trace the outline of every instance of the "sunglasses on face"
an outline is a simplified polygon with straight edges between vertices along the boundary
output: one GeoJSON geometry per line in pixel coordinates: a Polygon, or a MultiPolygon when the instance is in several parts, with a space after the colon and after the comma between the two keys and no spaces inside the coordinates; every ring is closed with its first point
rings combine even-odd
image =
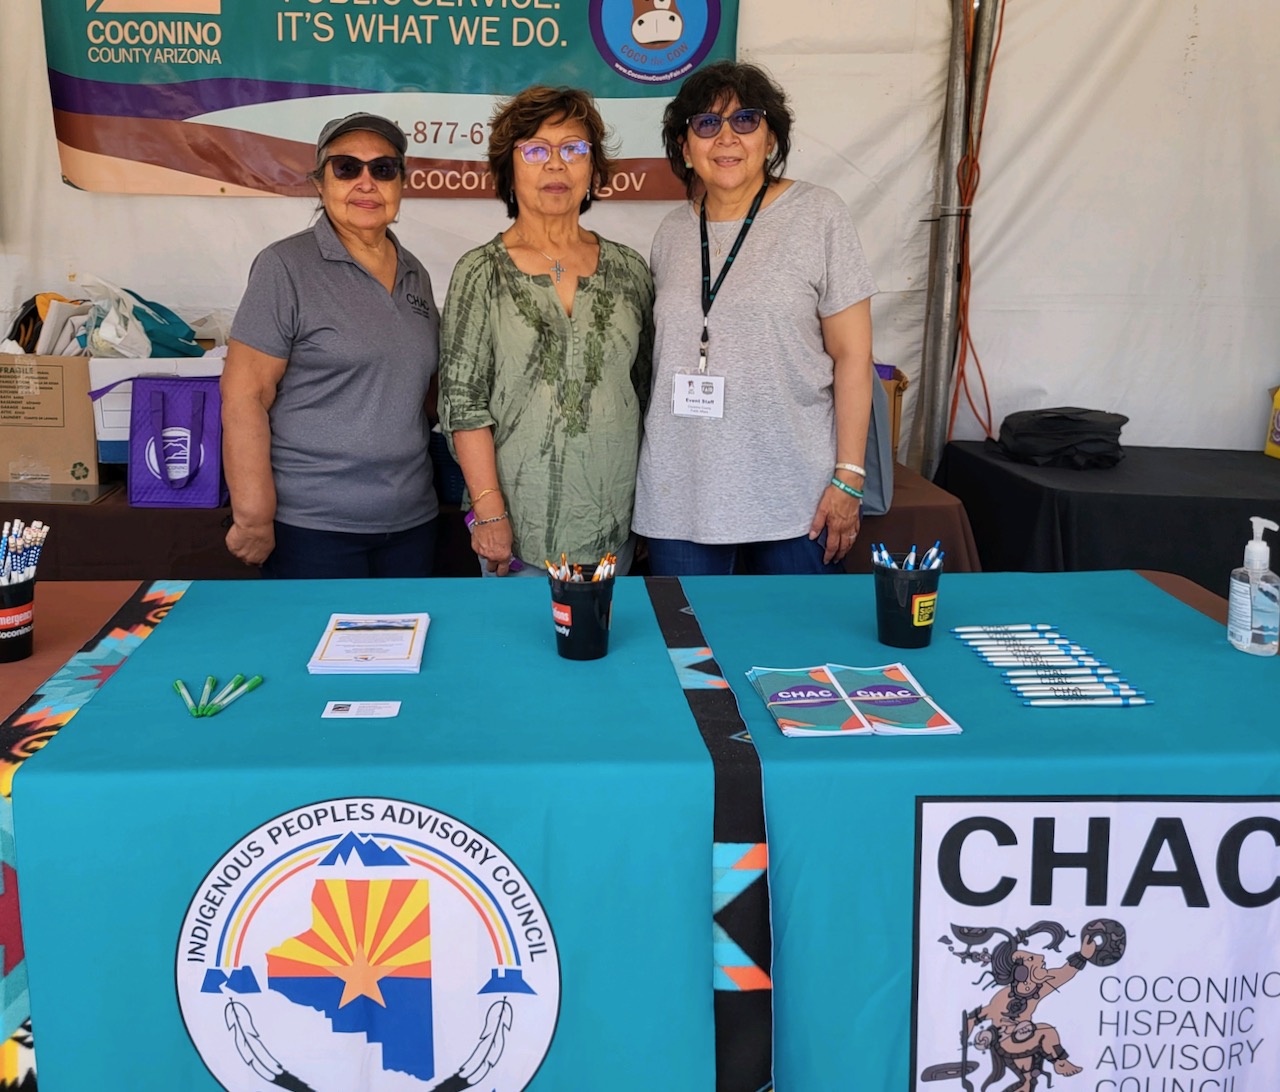
{"type": "Polygon", "coordinates": [[[534,139],[517,144],[521,157],[526,163],[536,165],[544,164],[549,161],[554,147],[558,150],[561,159],[568,164],[574,164],[582,161],[589,156],[592,142],[582,139],[569,140],[555,147],[546,141],[534,139]]]}
{"type": "Polygon", "coordinates": [[[404,165],[402,160],[394,156],[382,156],[366,161],[353,156],[340,154],[326,157],[322,166],[329,165],[336,180],[343,181],[352,181],[358,179],[367,166],[372,178],[378,182],[391,182],[402,175],[404,165]]]}
{"type": "Polygon", "coordinates": [[[756,131],[766,114],[765,110],[757,108],[742,108],[726,116],[710,112],[695,114],[687,119],[688,126],[696,136],[703,138],[711,138],[719,133],[725,121],[729,123],[731,130],[740,135],[746,135],[756,131]]]}

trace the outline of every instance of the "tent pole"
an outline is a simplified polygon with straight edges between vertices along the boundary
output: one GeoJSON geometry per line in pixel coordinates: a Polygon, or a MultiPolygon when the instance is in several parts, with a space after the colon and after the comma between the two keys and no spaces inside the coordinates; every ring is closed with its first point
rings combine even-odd
{"type": "Polygon", "coordinates": [[[981,144],[982,124],[989,84],[990,71],[1000,10],[1004,0],[989,0],[976,7],[975,23],[973,35],[969,96],[969,120],[970,132],[974,134],[973,145],[981,144]]]}
{"type": "Polygon", "coordinates": [[[952,0],[952,25],[947,90],[942,123],[942,138],[938,169],[937,192],[932,229],[921,368],[922,474],[931,479],[937,468],[948,430],[948,407],[955,357],[959,288],[959,264],[962,221],[958,207],[960,196],[958,169],[966,144],[966,5],[974,0],[952,0]]]}

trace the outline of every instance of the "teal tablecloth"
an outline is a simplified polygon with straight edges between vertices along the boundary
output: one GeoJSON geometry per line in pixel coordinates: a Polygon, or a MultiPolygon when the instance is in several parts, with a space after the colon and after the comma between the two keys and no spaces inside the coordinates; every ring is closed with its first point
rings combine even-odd
{"type": "Polygon", "coordinates": [[[1223,628],[1130,572],[1115,573],[943,575],[934,640],[926,650],[894,650],[876,643],[872,580],[684,579],[685,590],[718,662],[732,685],[762,760],[774,939],[775,1078],[779,1090],[874,1092],[958,1088],[961,1068],[974,1089],[1003,1064],[997,1088],[1036,1088],[1079,1065],[1073,1087],[1096,1092],[1273,1092],[1280,1083],[1280,718],[1280,661],[1244,656],[1227,645],[1223,628]],[[953,737],[783,738],[743,674],[750,666],[806,666],[830,662],[866,666],[902,660],[965,731],[953,737]],[[1156,700],[1147,708],[1025,709],[980,660],[946,632],[953,625],[1048,621],[1105,659],[1156,700]],[[1027,1007],[1012,1022],[1035,1049],[980,1050],[970,1043],[961,1066],[961,1015],[999,1001],[992,974],[1017,971],[1027,1007]],[[1122,957],[1078,954],[1084,924],[1118,921],[1128,940],[1122,957]],[[1029,930],[1046,922],[1058,922],[1072,937],[1029,930]],[[1046,968],[1072,970],[1036,987],[1046,968]],[[1021,1083],[1033,1061],[1040,1071],[1034,1085],[1021,1083]]]}
{"type": "Polygon", "coordinates": [[[606,660],[572,664],[555,656],[548,589],[539,581],[196,583],[102,692],[17,777],[14,819],[41,1091],[192,1089],[232,1088],[395,1089],[517,1088],[550,1089],[711,1089],[714,1085],[710,931],[707,920],[712,834],[712,771],[640,581],[618,582],[611,652],[606,660]],[[433,616],[420,675],[309,676],[304,666],[330,612],[423,611],[433,616]],[[213,719],[192,720],[170,685],[261,672],[267,683],[213,719]],[[321,720],[329,699],[402,701],[396,719],[321,720]]]}

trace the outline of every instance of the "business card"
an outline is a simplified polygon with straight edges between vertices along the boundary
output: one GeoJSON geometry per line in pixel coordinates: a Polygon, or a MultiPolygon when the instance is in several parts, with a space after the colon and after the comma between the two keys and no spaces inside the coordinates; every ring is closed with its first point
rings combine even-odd
{"type": "Polygon", "coordinates": [[[401,701],[330,701],[326,705],[321,718],[388,718],[395,717],[400,713],[401,701]]]}

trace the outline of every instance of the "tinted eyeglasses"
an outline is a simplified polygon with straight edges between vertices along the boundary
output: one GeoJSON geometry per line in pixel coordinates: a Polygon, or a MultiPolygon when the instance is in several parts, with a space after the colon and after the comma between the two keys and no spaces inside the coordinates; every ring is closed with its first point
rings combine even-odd
{"type": "Polygon", "coordinates": [[[766,115],[766,110],[758,108],[742,108],[727,116],[714,113],[700,113],[687,118],[687,124],[695,135],[702,138],[709,138],[717,136],[726,120],[735,134],[746,135],[756,131],[766,115]]]}
{"type": "Polygon", "coordinates": [[[561,159],[567,164],[576,164],[589,157],[592,145],[590,141],[579,139],[567,141],[555,147],[546,141],[534,139],[521,142],[516,145],[524,162],[535,165],[545,164],[550,158],[554,147],[558,151],[561,159]]]}
{"type": "Polygon", "coordinates": [[[330,165],[334,178],[340,181],[353,181],[359,178],[366,166],[371,176],[377,182],[390,182],[401,176],[404,169],[404,162],[396,156],[382,156],[366,161],[353,156],[337,154],[326,157],[321,167],[330,165]]]}

